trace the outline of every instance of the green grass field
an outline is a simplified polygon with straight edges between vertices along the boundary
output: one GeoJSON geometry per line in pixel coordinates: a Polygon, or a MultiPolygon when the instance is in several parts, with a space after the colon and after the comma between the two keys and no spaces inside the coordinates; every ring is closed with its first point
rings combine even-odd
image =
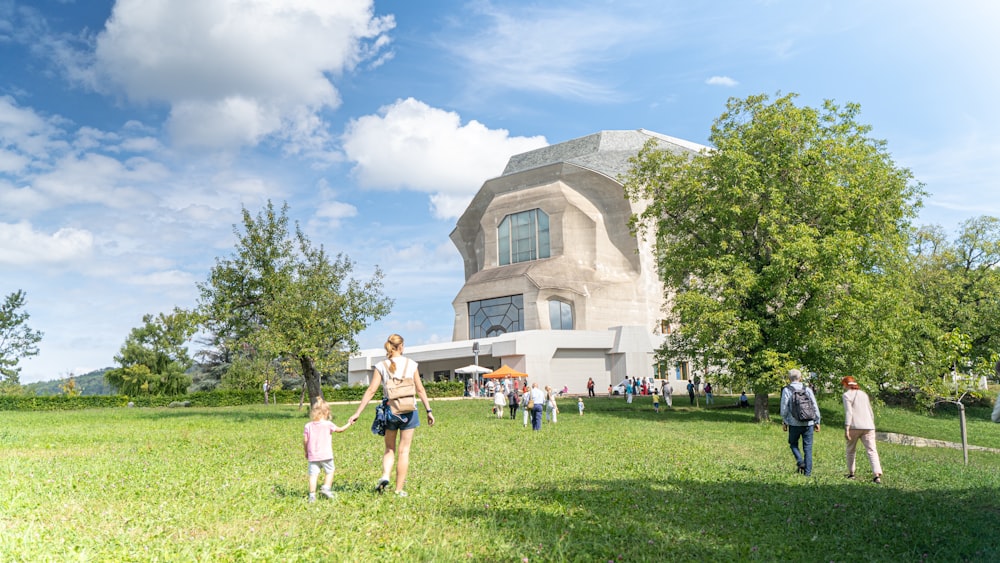
{"type": "MultiPolygon", "coordinates": [[[[880,445],[885,485],[872,485],[866,457],[859,453],[857,482],[845,480],[842,416],[836,397],[823,400],[824,428],[817,436],[814,477],[798,476],[780,424],[755,425],[748,410],[679,408],[656,415],[645,397],[628,406],[622,399],[588,399],[585,417],[576,415],[575,399],[564,399],[559,422],[535,433],[514,421],[491,418],[486,400],[434,401],[438,424],[417,429],[406,498],[371,493],[380,470],[381,440],[368,430],[373,409],[347,433],[334,435],[337,500],[306,504],[306,467],[300,442],[305,415],[293,406],[198,409],[111,409],[48,413],[2,412],[0,420],[0,561],[384,561],[400,558],[421,561],[672,561],[684,560],[845,561],[1000,561],[1000,454],[973,451],[966,467],[960,450],[880,445]]],[[[878,413],[879,429],[958,442],[960,427],[953,413],[932,417],[884,408],[878,413]]],[[[1000,429],[982,409],[969,412],[970,443],[1000,449],[1000,429]]],[[[342,424],[355,406],[334,405],[334,420],[342,424]]]]}

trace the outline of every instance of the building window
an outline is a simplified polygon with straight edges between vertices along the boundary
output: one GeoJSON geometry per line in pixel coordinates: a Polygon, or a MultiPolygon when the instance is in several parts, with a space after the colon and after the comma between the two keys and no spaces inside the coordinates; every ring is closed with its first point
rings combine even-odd
{"type": "Polygon", "coordinates": [[[550,326],[552,330],[572,330],[574,327],[574,322],[572,308],[570,304],[562,301],[553,299],[549,301],[549,306],[550,326]]]}
{"type": "Polygon", "coordinates": [[[523,212],[508,215],[503,219],[498,227],[498,256],[500,265],[505,265],[550,257],[549,228],[549,220],[548,215],[538,208],[523,212]]]}
{"type": "Polygon", "coordinates": [[[469,338],[471,339],[495,336],[509,332],[517,332],[523,330],[524,320],[523,295],[514,295],[470,302],[468,303],[469,321],[469,338]]]}

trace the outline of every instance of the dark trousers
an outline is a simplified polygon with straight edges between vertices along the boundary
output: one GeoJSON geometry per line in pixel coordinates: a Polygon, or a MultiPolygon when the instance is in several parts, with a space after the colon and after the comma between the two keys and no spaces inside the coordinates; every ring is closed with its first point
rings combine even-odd
{"type": "Polygon", "coordinates": [[[811,424],[807,426],[788,426],[788,440],[790,448],[796,460],[798,466],[803,467],[805,475],[811,475],[812,469],[812,455],[814,432],[814,428],[811,424]],[[801,436],[802,448],[800,453],[799,440],[801,436]]]}

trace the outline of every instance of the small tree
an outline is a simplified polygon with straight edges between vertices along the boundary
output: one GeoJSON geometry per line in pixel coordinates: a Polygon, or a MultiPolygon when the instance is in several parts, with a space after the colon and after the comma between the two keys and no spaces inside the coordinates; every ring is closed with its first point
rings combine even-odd
{"type": "Polygon", "coordinates": [[[60,391],[65,395],[69,397],[73,397],[80,396],[82,391],[77,385],[73,374],[71,373],[65,383],[61,384],[59,387],[60,391]]]}
{"type": "Polygon", "coordinates": [[[19,290],[6,296],[3,303],[0,307],[0,394],[16,392],[20,387],[19,377],[20,371],[18,364],[20,359],[37,355],[39,351],[37,345],[41,340],[44,333],[31,329],[27,324],[30,315],[23,310],[27,294],[19,290]]]}
{"type": "Polygon", "coordinates": [[[177,395],[185,393],[192,379],[185,373],[192,363],[185,345],[197,329],[197,316],[176,307],[172,314],[147,315],[143,317],[143,326],[132,329],[115,360],[122,367],[108,371],[105,375],[105,380],[122,394],[129,395],[149,394],[156,395],[177,395]]]}
{"type": "Polygon", "coordinates": [[[345,255],[329,256],[321,246],[314,246],[299,228],[293,238],[288,231],[287,204],[277,212],[269,201],[267,206],[255,217],[243,208],[243,229],[234,226],[238,246],[229,258],[217,260],[207,282],[199,285],[201,295],[199,310],[206,320],[206,328],[214,335],[217,346],[244,351],[252,358],[258,354],[266,362],[277,359],[292,359],[301,369],[311,404],[321,397],[321,373],[341,370],[350,353],[357,350],[356,336],[372,322],[388,314],[393,301],[383,296],[382,273],[377,267],[370,280],[363,282],[351,278],[354,265],[345,255]]]}

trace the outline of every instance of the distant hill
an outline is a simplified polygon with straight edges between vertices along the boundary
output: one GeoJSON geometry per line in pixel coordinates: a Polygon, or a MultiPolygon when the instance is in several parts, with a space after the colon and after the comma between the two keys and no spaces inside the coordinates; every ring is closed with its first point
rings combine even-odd
{"type": "MultiPolygon", "coordinates": [[[[104,379],[104,374],[113,368],[107,367],[86,374],[72,377],[75,381],[76,387],[80,390],[82,395],[113,395],[112,387],[106,383],[104,379]]],[[[63,393],[59,386],[66,384],[69,377],[50,381],[29,383],[23,385],[29,392],[33,392],[37,395],[58,395],[63,393]]]]}

